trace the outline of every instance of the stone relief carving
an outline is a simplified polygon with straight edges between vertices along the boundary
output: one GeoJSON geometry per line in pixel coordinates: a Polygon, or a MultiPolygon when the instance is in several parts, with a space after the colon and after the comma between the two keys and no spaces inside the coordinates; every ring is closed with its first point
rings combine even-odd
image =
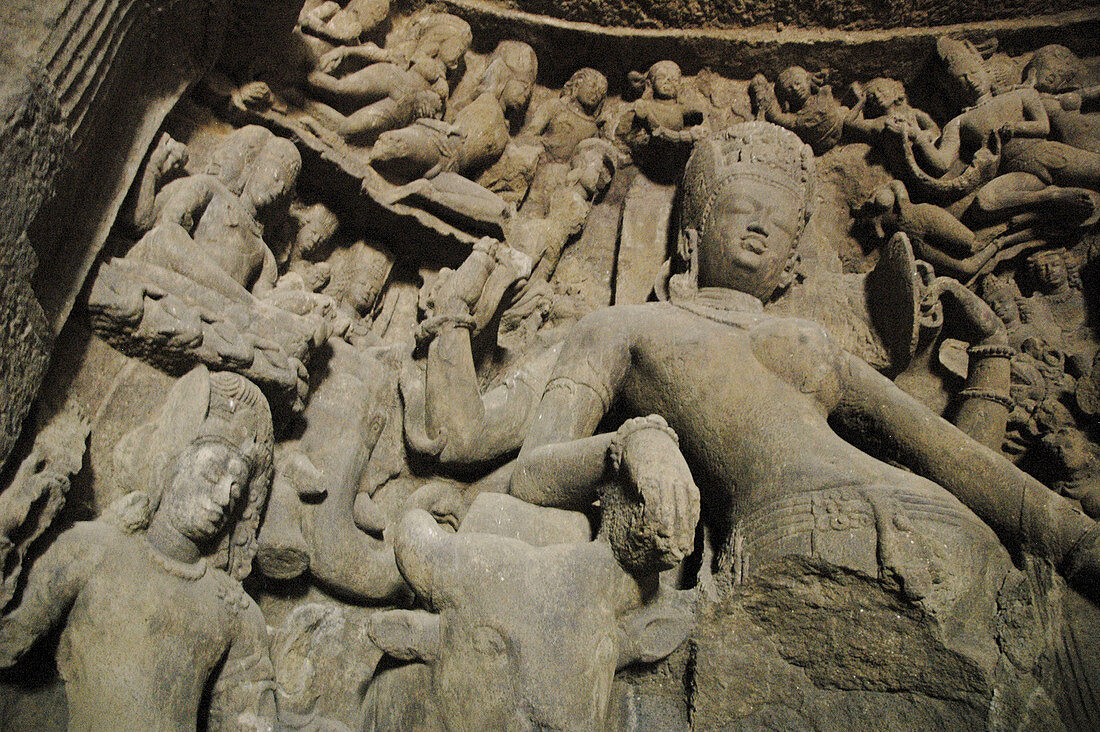
{"type": "Polygon", "coordinates": [[[1100,450],[1095,254],[1100,205],[1100,66],[1087,42],[1030,46],[1011,36],[927,34],[907,51],[916,74],[883,63],[846,66],[842,54],[748,56],[744,73],[707,69],[689,43],[646,45],[618,62],[553,43],[581,30],[497,8],[311,0],[233,9],[231,53],[184,100],[150,144],[73,321],[60,338],[51,390],[6,467],[0,492],[0,718],[5,728],[346,730],[843,728],[873,713],[884,727],[1081,729],[1097,725],[1100,450]],[[498,12],[530,24],[523,34],[486,20],[498,12]]]}

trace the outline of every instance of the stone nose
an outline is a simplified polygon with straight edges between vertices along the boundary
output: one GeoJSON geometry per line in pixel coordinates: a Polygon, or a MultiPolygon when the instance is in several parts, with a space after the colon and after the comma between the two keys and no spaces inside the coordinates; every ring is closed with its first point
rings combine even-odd
{"type": "Polygon", "coordinates": [[[220,477],[216,482],[212,494],[212,498],[217,505],[223,508],[228,507],[233,495],[234,478],[230,475],[226,474],[220,477]]]}

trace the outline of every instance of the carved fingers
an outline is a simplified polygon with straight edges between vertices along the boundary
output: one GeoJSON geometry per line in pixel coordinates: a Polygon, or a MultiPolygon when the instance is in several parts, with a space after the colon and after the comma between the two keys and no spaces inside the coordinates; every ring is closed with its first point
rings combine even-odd
{"type": "Polygon", "coordinates": [[[343,62],[347,55],[347,47],[339,46],[322,55],[319,60],[317,68],[321,72],[327,74],[334,74],[343,62]]]}
{"type": "Polygon", "coordinates": [[[937,300],[946,302],[952,313],[966,327],[973,343],[987,342],[993,340],[1006,341],[1005,325],[985,301],[959,281],[949,277],[938,277],[930,283],[926,289],[922,309],[928,304],[937,300]]]}
{"type": "MultiPolygon", "coordinates": [[[[675,565],[691,552],[700,510],[699,493],[686,462],[679,449],[674,433],[660,417],[653,416],[625,423],[613,448],[612,461],[618,463],[619,477],[628,496],[626,501],[640,501],[640,515],[635,511],[636,518],[629,530],[632,536],[624,537],[625,543],[636,545],[648,564],[667,568],[675,565]]],[[[609,496],[608,503],[616,500],[609,496]]]]}

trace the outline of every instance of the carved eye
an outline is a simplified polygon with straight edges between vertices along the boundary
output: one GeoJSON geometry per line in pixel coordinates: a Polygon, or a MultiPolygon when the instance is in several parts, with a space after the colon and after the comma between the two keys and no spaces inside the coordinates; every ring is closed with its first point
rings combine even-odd
{"type": "Polygon", "coordinates": [[[502,634],[495,629],[489,626],[480,626],[474,630],[472,642],[473,647],[479,652],[488,655],[498,655],[504,653],[507,647],[507,644],[502,634]]]}

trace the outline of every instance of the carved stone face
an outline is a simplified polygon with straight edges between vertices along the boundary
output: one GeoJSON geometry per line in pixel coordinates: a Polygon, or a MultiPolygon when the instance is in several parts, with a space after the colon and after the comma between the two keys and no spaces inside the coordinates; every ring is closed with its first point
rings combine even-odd
{"type": "Polygon", "coordinates": [[[165,512],[169,523],[184,536],[199,544],[215,537],[223,528],[227,517],[247,485],[250,475],[250,466],[242,454],[227,444],[216,441],[197,441],[184,450],[177,460],[179,466],[164,495],[160,511],[165,512]]]}
{"type": "Polygon", "coordinates": [[[570,82],[573,90],[574,97],[584,110],[590,113],[594,112],[603,100],[607,90],[607,82],[603,75],[591,70],[581,70],[574,75],[570,82]]]}
{"type": "Polygon", "coordinates": [[[1063,46],[1051,45],[1039,49],[1028,64],[1025,70],[1026,79],[1038,90],[1045,93],[1057,93],[1076,88],[1087,74],[1087,69],[1079,58],[1071,51],[1063,46]]]}
{"type": "Polygon", "coordinates": [[[339,226],[339,220],[333,213],[319,203],[307,209],[299,215],[300,227],[297,234],[297,249],[303,258],[310,259],[326,250],[326,246],[335,234],[339,226]]]}
{"type": "Polygon", "coordinates": [[[989,304],[994,313],[1008,326],[1010,327],[1020,322],[1020,316],[1019,307],[1014,296],[1009,292],[997,290],[984,296],[985,301],[989,304]]]}
{"type": "Polygon", "coordinates": [[[979,53],[960,48],[950,54],[948,71],[956,86],[956,93],[964,104],[972,104],[991,93],[993,80],[979,53]]]}
{"type": "Polygon", "coordinates": [[[482,76],[479,86],[479,91],[492,93],[498,98],[505,109],[519,111],[526,109],[532,93],[537,74],[537,60],[533,50],[526,44],[513,41],[503,41],[494,53],[482,76]]]}
{"type": "Polygon", "coordinates": [[[674,62],[660,62],[651,68],[650,75],[654,96],[663,99],[672,99],[677,97],[681,78],[680,68],[674,62]]]}
{"type": "Polygon", "coordinates": [[[301,165],[301,157],[294,145],[287,140],[276,140],[266,146],[256,157],[251,166],[243,193],[251,202],[257,212],[263,213],[265,209],[277,208],[287,204],[295,186],[301,165]]]}
{"type": "Polygon", "coordinates": [[[781,95],[788,100],[792,109],[801,109],[813,94],[813,82],[809,73],[801,67],[795,66],[787,69],[781,73],[777,81],[780,88],[781,95]]]}
{"type": "Polygon", "coordinates": [[[1029,263],[1031,271],[1040,289],[1044,291],[1050,291],[1060,288],[1068,282],[1068,274],[1063,257],[1058,253],[1045,252],[1032,257],[1029,263]]]}
{"type": "Polygon", "coordinates": [[[698,245],[699,286],[704,287],[723,287],[747,293],[767,301],[780,285],[797,243],[798,230],[802,215],[801,202],[788,190],[752,177],[743,177],[730,180],[718,194],[711,209],[698,245]]]}

